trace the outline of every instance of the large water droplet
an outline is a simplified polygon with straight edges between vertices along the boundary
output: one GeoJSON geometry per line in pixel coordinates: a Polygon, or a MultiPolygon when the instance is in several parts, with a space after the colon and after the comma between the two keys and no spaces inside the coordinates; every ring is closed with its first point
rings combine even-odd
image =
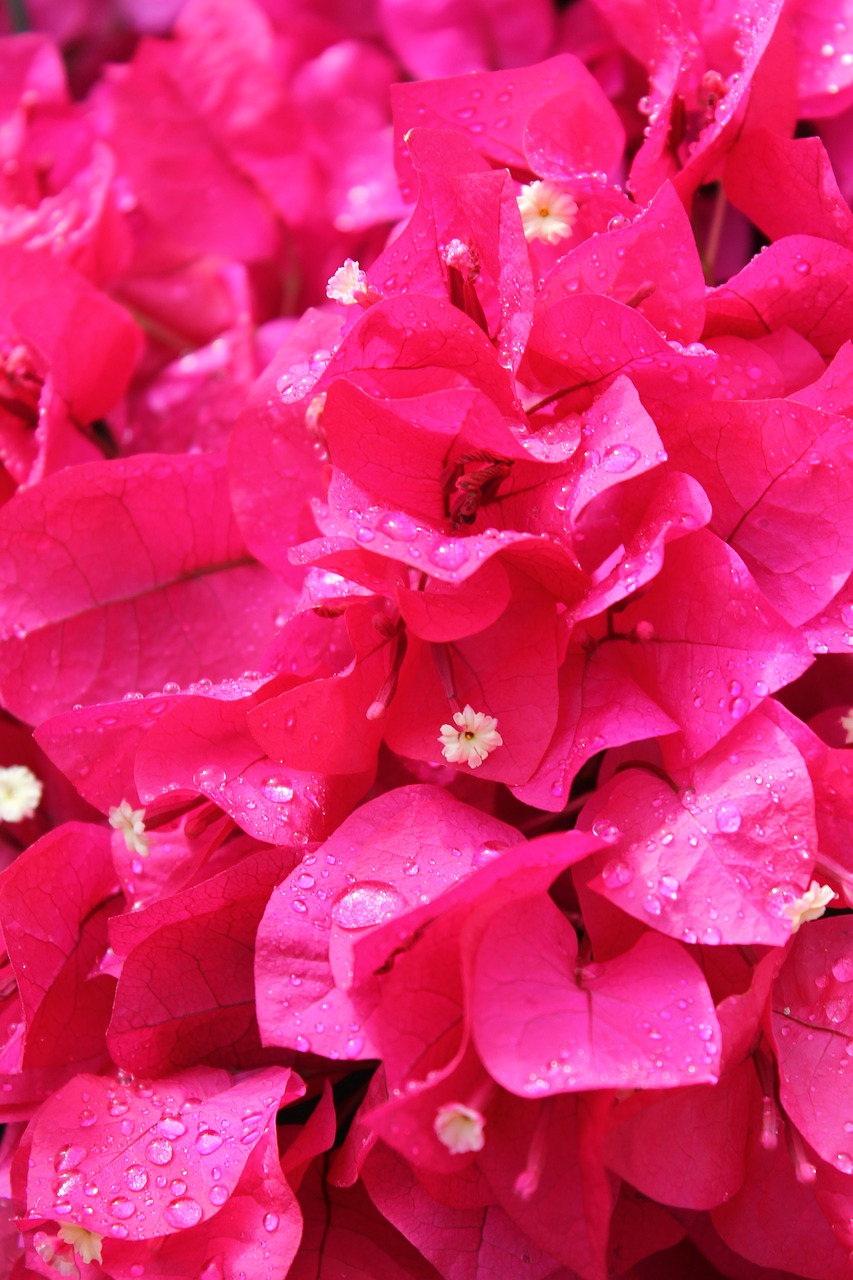
{"type": "Polygon", "coordinates": [[[604,842],[610,844],[618,843],[622,836],[622,832],[615,824],[606,819],[599,819],[592,825],[592,833],[604,842]]]}
{"type": "Polygon", "coordinates": [[[848,1000],[843,997],[827,1001],[825,1008],[826,1016],[831,1023],[837,1024],[845,1021],[849,1015],[850,1011],[850,1004],[848,1000]]]}
{"type": "Polygon", "coordinates": [[[154,1164],[160,1166],[168,1164],[173,1157],[173,1148],[171,1142],[165,1138],[155,1138],[146,1146],[146,1157],[154,1164]]]}
{"type": "Polygon", "coordinates": [[[220,1184],[215,1184],[209,1191],[208,1196],[212,1204],[219,1206],[223,1205],[228,1200],[228,1192],[226,1187],[220,1184]]]}
{"type": "Polygon", "coordinates": [[[168,1204],[164,1210],[164,1216],[169,1225],[177,1229],[187,1229],[197,1224],[203,1216],[203,1211],[200,1204],[191,1197],[179,1197],[168,1204]]]}
{"type": "Polygon", "coordinates": [[[379,519],[376,527],[378,531],[393,540],[402,542],[415,538],[419,530],[417,523],[403,512],[388,512],[379,519]]]}
{"type": "Polygon", "coordinates": [[[200,790],[207,791],[220,788],[226,781],[226,772],[218,765],[205,765],[196,770],[193,776],[194,785],[200,790]]]}
{"type": "Polygon", "coordinates": [[[853,956],[843,956],[834,961],[831,967],[833,976],[840,982],[846,982],[853,981],[853,956]]]}
{"type": "Polygon", "coordinates": [[[605,451],[603,459],[603,466],[606,471],[613,474],[622,474],[633,468],[640,456],[639,450],[629,444],[618,444],[608,447],[605,451]]]}
{"type": "Polygon", "coordinates": [[[342,928],[355,930],[372,926],[392,918],[404,910],[407,904],[405,898],[393,885],[378,881],[363,881],[346,889],[336,898],[331,911],[332,918],[342,928]]]}
{"type": "Polygon", "coordinates": [[[469,549],[462,540],[443,540],[433,544],[428,553],[429,560],[437,567],[449,571],[455,571],[462,567],[469,559],[469,549]]]}
{"type": "Polygon", "coordinates": [[[275,1232],[278,1228],[280,1219],[278,1215],[274,1213],[267,1213],[262,1220],[264,1229],[271,1234],[275,1232]]]}
{"type": "Polygon", "coordinates": [[[118,1196],[109,1202],[108,1208],[111,1214],[115,1217],[122,1220],[130,1218],[134,1212],[134,1207],[133,1203],[129,1198],[122,1196],[118,1196]]]}
{"type": "Polygon", "coordinates": [[[148,1184],[149,1176],[147,1172],[142,1165],[135,1164],[130,1166],[125,1170],[124,1177],[125,1182],[129,1189],[135,1191],[143,1191],[148,1184]]]}
{"type": "Polygon", "coordinates": [[[60,1173],[75,1169],[79,1166],[87,1154],[87,1149],[81,1145],[69,1144],[60,1149],[54,1159],[54,1168],[56,1172],[60,1173]]]}
{"type": "Polygon", "coordinates": [[[633,872],[627,864],[618,859],[613,859],[605,865],[602,871],[602,880],[607,887],[616,888],[626,885],[633,879],[633,872]]]}
{"type": "Polygon", "coordinates": [[[287,779],[276,775],[272,775],[264,780],[261,785],[261,792],[274,803],[287,804],[293,799],[293,788],[289,784],[287,779]]]}
{"type": "Polygon", "coordinates": [[[181,1137],[186,1131],[186,1125],[176,1116],[164,1115],[157,1125],[157,1130],[158,1134],[166,1138],[175,1139],[181,1137]]]}
{"type": "Polygon", "coordinates": [[[715,812],[715,820],[717,828],[721,833],[732,834],[738,831],[742,822],[742,816],[737,806],[730,802],[724,801],[717,805],[715,812]]]}

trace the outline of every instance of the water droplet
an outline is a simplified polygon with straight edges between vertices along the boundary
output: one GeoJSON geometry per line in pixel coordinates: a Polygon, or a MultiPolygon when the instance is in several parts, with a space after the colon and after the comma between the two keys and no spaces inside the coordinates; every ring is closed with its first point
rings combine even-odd
{"type": "Polygon", "coordinates": [[[128,1198],[123,1196],[119,1196],[110,1201],[108,1207],[111,1214],[115,1217],[123,1220],[131,1217],[134,1212],[134,1203],[128,1198]]]}
{"type": "Polygon", "coordinates": [[[462,540],[446,540],[434,543],[428,553],[429,560],[437,567],[451,572],[459,569],[469,560],[469,549],[462,540]]]}
{"type": "Polygon", "coordinates": [[[600,819],[592,825],[592,833],[605,843],[610,844],[616,843],[622,838],[622,832],[616,825],[606,819],[600,819]]]}
{"type": "Polygon", "coordinates": [[[605,451],[603,458],[603,466],[606,471],[612,474],[622,474],[632,469],[640,457],[640,452],[633,446],[626,444],[619,444],[608,447],[605,451]]]}
{"type": "Polygon", "coordinates": [[[173,1158],[173,1148],[171,1142],[165,1138],[155,1138],[146,1146],[146,1157],[154,1164],[160,1166],[168,1164],[173,1158]]]}
{"type": "Polygon", "coordinates": [[[148,1184],[149,1176],[147,1172],[142,1165],[135,1164],[130,1166],[125,1170],[124,1177],[125,1182],[129,1189],[133,1191],[143,1191],[148,1184]]]}
{"type": "Polygon", "coordinates": [[[193,776],[194,785],[202,791],[221,788],[226,780],[226,773],[221,767],[214,765],[206,765],[196,770],[193,776]]]}
{"type": "Polygon", "coordinates": [[[80,1126],[85,1128],[92,1127],[96,1122],[97,1117],[91,1109],[85,1108],[79,1113],[78,1122],[80,1126]]]}
{"type": "Polygon", "coordinates": [[[275,1232],[278,1228],[280,1220],[278,1215],[274,1213],[267,1213],[262,1220],[264,1229],[271,1234],[275,1232]]]}
{"type": "Polygon", "coordinates": [[[197,1224],[203,1216],[203,1211],[200,1204],[191,1197],[180,1197],[170,1202],[164,1209],[164,1216],[169,1225],[177,1229],[187,1229],[197,1224]]]}
{"type": "Polygon", "coordinates": [[[744,717],[749,711],[749,700],[741,695],[732,699],[729,704],[729,713],[733,719],[738,720],[744,717]]]}
{"type": "Polygon", "coordinates": [[[472,858],[472,867],[476,869],[480,869],[488,865],[501,855],[502,850],[495,848],[489,844],[485,844],[473,851],[472,858]]]}
{"type": "Polygon", "coordinates": [[[202,1156],[211,1154],[220,1148],[223,1143],[223,1139],[219,1133],[211,1129],[206,1129],[199,1132],[196,1138],[195,1143],[196,1148],[202,1156]]]}
{"type": "Polygon", "coordinates": [[[157,1125],[157,1130],[158,1134],[166,1138],[175,1139],[181,1137],[186,1131],[186,1126],[177,1116],[164,1115],[157,1125]]]}
{"type": "Polygon", "coordinates": [[[293,799],[293,789],[288,783],[287,779],[273,775],[264,780],[261,785],[261,792],[274,803],[287,804],[293,799]]]}
{"type": "Polygon", "coordinates": [[[669,874],[665,874],[660,877],[658,889],[662,896],[666,897],[672,900],[676,899],[681,887],[677,878],[669,874]]]}
{"type": "Polygon", "coordinates": [[[654,916],[660,915],[662,908],[662,904],[660,898],[653,894],[648,894],[643,899],[643,907],[646,912],[654,916]]]}
{"type": "Polygon", "coordinates": [[[853,1160],[848,1153],[841,1152],[837,1154],[834,1159],[835,1166],[843,1173],[848,1174],[853,1173],[853,1160]]]}
{"type": "Polygon", "coordinates": [[[616,888],[626,885],[633,879],[633,872],[629,866],[619,859],[613,859],[606,864],[601,873],[603,882],[607,887],[616,888]]]}
{"type": "Polygon", "coordinates": [[[846,982],[853,981],[853,957],[843,956],[834,961],[831,967],[833,976],[840,982],[846,982]]]}
{"type": "Polygon", "coordinates": [[[350,1059],[357,1058],[363,1051],[365,1042],[363,1036],[354,1036],[346,1042],[344,1050],[345,1056],[350,1059]]]}
{"type": "Polygon", "coordinates": [[[219,1206],[223,1205],[228,1200],[228,1192],[226,1187],[220,1184],[213,1185],[208,1194],[210,1200],[214,1205],[219,1206]]]}
{"type": "Polygon", "coordinates": [[[850,1011],[850,1005],[848,1000],[843,997],[827,1001],[825,1008],[826,1015],[829,1021],[835,1024],[845,1021],[849,1015],[850,1011]]]}
{"type": "Polygon", "coordinates": [[[717,805],[715,812],[715,820],[717,828],[721,833],[732,834],[738,831],[742,822],[742,817],[738,808],[732,802],[724,801],[717,805]]]}
{"type": "Polygon", "coordinates": [[[342,891],[333,903],[331,911],[332,919],[342,928],[356,930],[378,924],[399,914],[407,905],[404,897],[393,885],[378,881],[363,881],[342,891]]]}
{"type": "Polygon", "coordinates": [[[376,526],[378,531],[393,540],[402,542],[415,538],[420,530],[416,522],[403,512],[388,512],[381,517],[376,526]]]}
{"type": "Polygon", "coordinates": [[[57,1153],[54,1159],[54,1170],[59,1173],[76,1169],[87,1155],[87,1148],[76,1144],[68,1144],[57,1153]]]}

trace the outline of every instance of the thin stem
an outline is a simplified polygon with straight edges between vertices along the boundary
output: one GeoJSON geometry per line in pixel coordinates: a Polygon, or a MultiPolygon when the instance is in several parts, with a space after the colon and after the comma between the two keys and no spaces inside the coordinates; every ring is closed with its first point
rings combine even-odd
{"type": "Polygon", "coordinates": [[[715,263],[720,244],[728,203],[722,184],[720,184],[716,197],[702,259],[703,271],[706,283],[710,286],[716,285],[715,263]]]}

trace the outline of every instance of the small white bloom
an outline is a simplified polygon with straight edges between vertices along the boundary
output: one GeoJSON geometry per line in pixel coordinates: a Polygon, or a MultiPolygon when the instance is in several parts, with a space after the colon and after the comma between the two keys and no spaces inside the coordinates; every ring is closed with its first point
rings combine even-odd
{"type": "Polygon", "coordinates": [[[121,805],[109,809],[109,824],[123,835],[128,850],[142,857],[147,857],[149,853],[149,846],[148,839],[145,834],[144,820],[145,808],[134,810],[128,801],[122,800],[121,805]]]}
{"type": "Polygon", "coordinates": [[[485,1118],[479,1111],[457,1102],[444,1104],[438,1109],[434,1123],[434,1130],[440,1142],[453,1154],[463,1154],[482,1150],[485,1142],[484,1135],[485,1118]]]}
{"type": "Polygon", "coordinates": [[[784,913],[792,922],[792,933],[796,933],[802,924],[820,918],[829,904],[837,895],[829,886],[821,885],[816,880],[812,880],[809,887],[803,895],[784,907],[784,913]]]}
{"type": "Polygon", "coordinates": [[[517,198],[525,237],[528,242],[537,239],[553,244],[571,236],[578,209],[574,198],[549,180],[541,180],[522,187],[521,193],[517,198]]]}
{"type": "Polygon", "coordinates": [[[841,718],[841,724],[846,734],[846,745],[853,743],[853,708],[851,708],[847,714],[841,718]]]}
{"type": "Polygon", "coordinates": [[[102,1255],[101,1246],[103,1237],[80,1226],[70,1223],[60,1225],[58,1236],[64,1242],[72,1246],[74,1250],[84,1263],[102,1262],[102,1255]]]}
{"type": "Polygon", "coordinates": [[[367,298],[369,291],[369,285],[366,275],[360,268],[358,261],[347,258],[342,266],[338,268],[328,281],[326,289],[328,299],[339,301],[347,305],[351,305],[359,303],[367,298]]]}
{"type": "Polygon", "coordinates": [[[450,763],[467,763],[471,769],[478,768],[491,752],[503,744],[503,739],[497,731],[497,719],[475,710],[467,703],[462,712],[455,713],[453,717],[454,725],[442,724],[439,741],[442,745],[442,754],[450,763]]]}
{"type": "Polygon", "coordinates": [[[0,768],[0,820],[8,822],[16,822],[33,816],[41,800],[43,789],[42,783],[32,771],[26,766],[18,765],[0,768]]]}

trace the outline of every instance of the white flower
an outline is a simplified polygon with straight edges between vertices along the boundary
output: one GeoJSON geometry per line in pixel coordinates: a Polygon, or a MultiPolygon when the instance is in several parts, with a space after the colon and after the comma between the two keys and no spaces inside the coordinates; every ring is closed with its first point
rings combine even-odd
{"type": "Polygon", "coordinates": [[[463,1154],[482,1150],[485,1142],[484,1135],[485,1118],[479,1111],[457,1102],[452,1102],[439,1107],[434,1123],[434,1130],[440,1142],[453,1154],[463,1154]]]}
{"type": "Polygon", "coordinates": [[[365,273],[360,269],[358,261],[347,258],[342,266],[338,268],[328,281],[326,289],[328,299],[339,301],[346,305],[353,305],[366,300],[369,294],[369,285],[365,273]]]}
{"type": "Polygon", "coordinates": [[[58,1233],[59,1239],[71,1246],[85,1264],[95,1261],[101,1264],[102,1260],[101,1246],[103,1237],[80,1226],[70,1223],[60,1225],[58,1233]]]}
{"type": "Polygon", "coordinates": [[[142,857],[147,857],[149,853],[149,846],[148,839],[145,834],[144,820],[145,808],[134,810],[128,801],[122,800],[121,805],[109,809],[109,824],[123,835],[128,850],[142,857]]]}
{"type": "Polygon", "coordinates": [[[521,192],[517,199],[525,237],[528,242],[537,239],[553,244],[571,236],[578,209],[574,198],[549,180],[541,180],[522,187],[521,192]]]}
{"type": "Polygon", "coordinates": [[[827,906],[837,895],[829,886],[821,885],[816,880],[812,880],[809,887],[803,895],[785,906],[784,913],[792,922],[792,933],[796,933],[803,923],[815,920],[823,915],[827,906]]]}
{"type": "Polygon", "coordinates": [[[497,719],[475,710],[467,703],[462,712],[455,713],[453,717],[454,725],[442,724],[439,741],[442,745],[442,754],[450,763],[467,763],[471,769],[478,768],[491,752],[503,744],[503,739],[497,731],[497,719]]]}
{"type": "Polygon", "coordinates": [[[841,717],[841,725],[844,729],[846,734],[846,745],[853,743],[853,708],[851,708],[846,716],[841,717]]]}
{"type": "Polygon", "coordinates": [[[0,768],[0,820],[8,822],[17,822],[23,819],[32,817],[41,800],[43,789],[42,783],[30,769],[25,766],[17,765],[0,768]]]}

